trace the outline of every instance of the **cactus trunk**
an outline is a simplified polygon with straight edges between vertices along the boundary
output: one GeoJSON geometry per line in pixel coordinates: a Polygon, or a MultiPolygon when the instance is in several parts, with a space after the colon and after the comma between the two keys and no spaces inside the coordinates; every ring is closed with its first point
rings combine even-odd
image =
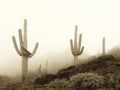
{"type": "Polygon", "coordinates": [[[78,60],[78,56],[74,56],[74,60],[77,61],[78,60]]]}
{"type": "Polygon", "coordinates": [[[74,56],[74,64],[77,65],[78,57],[79,56],[74,56]]]}
{"type": "MultiPolygon", "coordinates": [[[[28,57],[22,56],[22,81],[24,82],[27,76],[28,68],[28,57]]],[[[23,46],[27,51],[27,22],[28,21],[24,20],[24,33],[23,40],[24,38],[23,42],[23,46]]]]}
{"type": "Polygon", "coordinates": [[[18,32],[19,34],[20,47],[20,51],[18,48],[15,37],[14,36],[12,37],[14,46],[16,50],[16,51],[22,58],[22,81],[24,82],[27,76],[28,68],[28,58],[30,58],[34,55],[37,50],[38,46],[38,43],[36,43],[35,47],[32,52],[31,54],[27,49],[27,21],[25,18],[24,23],[24,30],[23,28],[24,32],[22,36],[22,31],[20,28],[18,32]]]}
{"type": "Polygon", "coordinates": [[[23,56],[22,59],[22,81],[24,82],[27,76],[28,68],[28,58],[23,56]]]}

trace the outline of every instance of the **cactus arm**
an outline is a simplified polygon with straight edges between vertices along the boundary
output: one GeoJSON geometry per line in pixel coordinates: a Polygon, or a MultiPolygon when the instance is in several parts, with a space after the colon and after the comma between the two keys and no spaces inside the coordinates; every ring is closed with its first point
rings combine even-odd
{"type": "Polygon", "coordinates": [[[74,40],[74,49],[77,49],[77,24],[75,27],[74,40]]]}
{"type": "Polygon", "coordinates": [[[80,34],[79,37],[78,49],[79,51],[81,47],[82,38],[82,34],[80,34]]]}
{"type": "Polygon", "coordinates": [[[24,56],[28,56],[32,54],[28,51],[28,50],[23,47],[21,47],[21,49],[23,53],[24,56]]]}
{"type": "Polygon", "coordinates": [[[71,38],[70,43],[71,50],[72,52],[74,48],[73,47],[73,42],[71,38]]]}
{"type": "Polygon", "coordinates": [[[81,48],[79,55],[81,55],[82,54],[84,50],[84,46],[82,46],[82,50],[81,48]]]}
{"type": "Polygon", "coordinates": [[[16,38],[14,36],[12,37],[14,48],[15,48],[17,53],[18,53],[18,55],[22,56],[22,54],[18,48],[16,41],[16,38]]]}
{"type": "MultiPolygon", "coordinates": [[[[22,34],[22,30],[20,28],[18,32],[19,34],[19,38],[20,44],[20,48],[23,47],[23,41],[22,34]]],[[[22,50],[21,49],[21,51],[22,51],[22,50]]]]}
{"type": "Polygon", "coordinates": [[[31,55],[28,56],[28,58],[32,58],[30,57],[34,56],[35,52],[36,53],[39,43],[36,43],[36,44],[31,54],[31,55]]]}
{"type": "Polygon", "coordinates": [[[74,57],[75,55],[75,51],[74,53],[75,50],[73,46],[73,43],[72,38],[70,41],[71,51],[73,55],[74,57]]]}

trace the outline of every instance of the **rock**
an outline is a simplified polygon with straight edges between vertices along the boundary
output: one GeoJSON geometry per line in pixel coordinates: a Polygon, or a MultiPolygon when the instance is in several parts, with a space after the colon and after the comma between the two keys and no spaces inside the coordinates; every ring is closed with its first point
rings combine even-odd
{"type": "Polygon", "coordinates": [[[47,84],[51,81],[57,78],[56,75],[50,74],[47,75],[43,77],[38,78],[34,81],[35,85],[39,84],[42,85],[47,84]]]}
{"type": "Polygon", "coordinates": [[[64,78],[69,79],[70,75],[74,72],[71,72],[73,68],[74,70],[75,66],[71,66],[60,70],[59,72],[58,70],[57,77],[58,78],[64,78]]]}

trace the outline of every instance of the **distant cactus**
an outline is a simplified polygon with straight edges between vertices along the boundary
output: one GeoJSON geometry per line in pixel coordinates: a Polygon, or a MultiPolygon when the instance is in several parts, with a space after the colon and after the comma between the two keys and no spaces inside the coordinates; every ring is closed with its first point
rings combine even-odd
{"type": "Polygon", "coordinates": [[[46,67],[42,68],[42,75],[43,77],[47,75],[48,73],[48,60],[46,60],[45,66],[46,67]]]}
{"type": "Polygon", "coordinates": [[[104,56],[106,52],[105,45],[105,38],[104,36],[102,43],[102,53],[104,56]]]}
{"type": "Polygon", "coordinates": [[[48,73],[48,60],[46,60],[46,65],[45,63],[46,69],[46,73],[48,73]]]}
{"type": "Polygon", "coordinates": [[[27,49],[27,21],[25,18],[24,23],[24,32],[22,36],[22,31],[20,28],[18,31],[19,35],[20,47],[20,51],[17,45],[15,36],[12,37],[13,43],[17,53],[18,53],[18,56],[19,54],[22,58],[22,81],[24,82],[26,78],[28,70],[28,58],[30,58],[34,55],[37,50],[38,46],[38,43],[36,43],[35,47],[32,53],[30,53],[27,49]]]}
{"type": "Polygon", "coordinates": [[[42,76],[43,77],[47,75],[48,73],[48,61],[47,59],[44,67],[40,64],[39,68],[38,69],[39,76],[42,76]]]}
{"type": "Polygon", "coordinates": [[[40,76],[42,72],[42,68],[41,63],[38,68],[38,73],[40,76]]]}
{"type": "Polygon", "coordinates": [[[70,41],[71,51],[74,57],[75,65],[76,63],[77,60],[78,62],[78,56],[82,54],[84,49],[84,47],[81,48],[82,36],[82,34],[79,35],[79,43],[77,43],[77,24],[75,27],[74,41],[74,46],[73,44],[73,40],[71,39],[70,41]]]}

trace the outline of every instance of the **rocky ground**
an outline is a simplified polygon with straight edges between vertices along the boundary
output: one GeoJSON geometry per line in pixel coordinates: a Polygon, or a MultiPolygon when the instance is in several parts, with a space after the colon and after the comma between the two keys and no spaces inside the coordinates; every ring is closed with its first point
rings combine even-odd
{"type": "Polygon", "coordinates": [[[120,59],[115,57],[111,55],[103,55],[105,56],[93,57],[89,60],[83,64],[82,64],[75,66],[70,66],[66,68],[59,70],[58,73],[54,74],[49,74],[43,77],[36,77],[36,79],[32,82],[25,82],[24,84],[20,83],[17,83],[5,85],[1,85],[0,90],[49,90],[69,90],[80,90],[80,87],[83,90],[116,90],[120,90],[120,59]]]}

